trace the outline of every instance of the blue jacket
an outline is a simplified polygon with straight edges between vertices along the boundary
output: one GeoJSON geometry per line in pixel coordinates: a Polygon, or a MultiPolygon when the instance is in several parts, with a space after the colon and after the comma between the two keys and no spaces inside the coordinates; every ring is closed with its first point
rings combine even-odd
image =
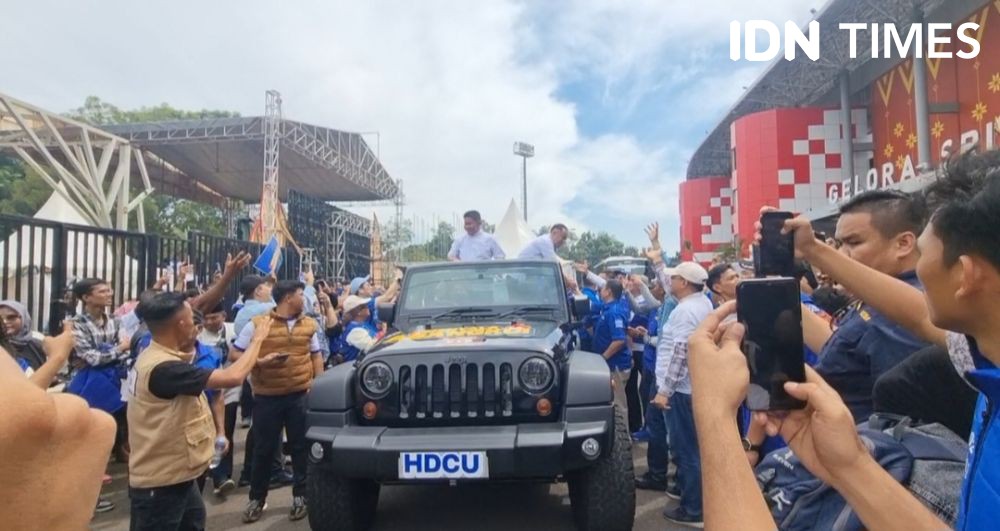
{"type": "Polygon", "coordinates": [[[974,339],[968,336],[971,352],[977,368],[967,374],[968,379],[981,392],[974,416],[965,479],[963,483],[956,530],[994,529],[997,524],[997,517],[1000,513],[1000,421],[997,410],[1000,399],[1000,369],[982,355],[974,339]]]}
{"type": "MultiPolygon", "coordinates": [[[[892,322],[868,305],[856,303],[840,322],[838,328],[824,346],[816,366],[817,371],[841,396],[853,415],[856,422],[866,421],[873,411],[872,390],[876,379],[914,352],[923,348],[926,344],[898,325],[892,322]]],[[[921,284],[913,271],[899,276],[901,280],[922,290],[921,284]]]]}
{"type": "MultiPolygon", "coordinates": [[[[593,352],[601,354],[616,340],[626,340],[626,326],[629,316],[629,311],[627,303],[623,304],[620,300],[605,306],[594,328],[593,352]]],[[[626,344],[617,354],[607,361],[608,365],[614,370],[627,370],[631,368],[631,354],[626,344]]]]}
{"type": "MultiPolygon", "coordinates": [[[[645,344],[643,350],[643,369],[651,372],[655,372],[656,352],[656,345],[645,344]]],[[[647,317],[645,326],[649,337],[657,336],[659,325],[659,312],[653,311],[647,317]]]]}

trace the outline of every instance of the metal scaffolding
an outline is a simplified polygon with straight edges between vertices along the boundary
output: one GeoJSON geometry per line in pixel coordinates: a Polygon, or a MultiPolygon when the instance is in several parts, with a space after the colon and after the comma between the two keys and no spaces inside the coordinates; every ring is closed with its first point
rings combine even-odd
{"type": "Polygon", "coordinates": [[[329,249],[327,255],[328,262],[327,267],[329,274],[336,277],[343,278],[347,276],[348,248],[347,242],[349,234],[354,234],[366,238],[370,238],[372,233],[372,222],[364,217],[342,210],[337,210],[332,214],[328,223],[326,241],[329,249]]]}
{"type": "MultiPolygon", "coordinates": [[[[260,156],[261,145],[268,136],[266,129],[267,117],[226,118],[105,126],[106,130],[159,155],[166,160],[177,160],[185,174],[224,196],[254,202],[260,197],[248,184],[252,180],[257,183],[259,165],[253,169],[254,175],[250,175],[250,165],[239,162],[251,160],[251,155],[260,156]]],[[[322,200],[333,201],[367,201],[392,200],[397,192],[396,184],[360,134],[335,130],[281,118],[280,123],[282,187],[278,191],[281,199],[288,189],[296,189],[322,200]]]]}
{"type": "Polygon", "coordinates": [[[263,185],[261,200],[260,221],[262,233],[261,243],[267,243],[273,237],[277,235],[283,236],[280,222],[278,218],[280,206],[278,197],[280,150],[281,104],[281,96],[276,90],[267,90],[266,95],[264,126],[264,152],[263,185]]]}
{"type": "Polygon", "coordinates": [[[147,157],[168,167],[165,162],[133,146],[128,140],[88,125],[39,108],[0,93],[0,150],[12,150],[88,221],[97,227],[127,230],[130,212],[136,211],[139,231],[146,230],[142,202],[153,190],[146,166],[147,157]],[[138,195],[131,197],[133,160],[142,178],[138,195]]]}

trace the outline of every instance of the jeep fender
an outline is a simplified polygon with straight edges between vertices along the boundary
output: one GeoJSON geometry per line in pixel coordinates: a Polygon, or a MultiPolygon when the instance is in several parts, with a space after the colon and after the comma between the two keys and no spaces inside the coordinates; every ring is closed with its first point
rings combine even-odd
{"type": "Polygon", "coordinates": [[[610,370],[603,357],[594,353],[583,351],[575,351],[570,354],[565,371],[565,406],[604,405],[613,403],[613,395],[610,370]]]}
{"type": "Polygon", "coordinates": [[[315,380],[311,390],[308,395],[307,406],[309,410],[342,411],[350,409],[354,406],[353,397],[353,383],[356,370],[353,363],[342,363],[326,371],[315,380]]]}

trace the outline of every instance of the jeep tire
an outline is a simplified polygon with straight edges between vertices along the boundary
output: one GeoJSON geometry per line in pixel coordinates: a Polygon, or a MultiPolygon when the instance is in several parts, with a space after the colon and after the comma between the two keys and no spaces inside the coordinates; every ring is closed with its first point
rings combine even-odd
{"type": "Polygon", "coordinates": [[[380,485],[375,481],[363,479],[351,479],[339,477],[323,467],[310,463],[307,479],[308,503],[308,515],[310,528],[315,531],[366,531],[371,528],[375,518],[379,495],[380,485]]]}
{"type": "Polygon", "coordinates": [[[597,460],[591,467],[573,473],[567,476],[572,511],[576,526],[581,531],[630,531],[633,526],[635,511],[635,493],[633,464],[631,450],[631,443],[623,413],[616,408],[614,432],[609,452],[597,460]]]}

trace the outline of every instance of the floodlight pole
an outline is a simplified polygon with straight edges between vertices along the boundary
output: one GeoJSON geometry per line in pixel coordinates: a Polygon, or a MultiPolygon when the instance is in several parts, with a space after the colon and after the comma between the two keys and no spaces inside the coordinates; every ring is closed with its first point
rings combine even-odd
{"type": "Polygon", "coordinates": [[[527,183],[526,164],[527,158],[534,157],[534,146],[523,142],[515,142],[513,148],[513,153],[518,156],[522,157],[522,208],[524,221],[527,222],[528,218],[527,193],[527,183]]]}

